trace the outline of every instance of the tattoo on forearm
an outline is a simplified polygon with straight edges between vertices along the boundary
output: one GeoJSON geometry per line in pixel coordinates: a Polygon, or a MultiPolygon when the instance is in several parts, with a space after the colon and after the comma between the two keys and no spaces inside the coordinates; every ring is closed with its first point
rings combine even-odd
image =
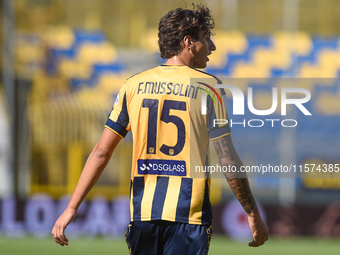
{"type": "Polygon", "coordinates": [[[222,147],[220,142],[218,142],[220,141],[216,142],[216,144],[214,144],[216,151],[218,156],[220,157],[221,154],[222,156],[222,147]]]}
{"type": "Polygon", "coordinates": [[[231,165],[236,166],[237,170],[235,173],[231,173],[227,172],[225,174],[229,185],[236,197],[239,201],[242,206],[247,213],[256,213],[258,210],[256,203],[250,188],[246,173],[239,172],[240,168],[243,164],[238,155],[235,149],[232,141],[230,135],[228,135],[213,141],[214,146],[218,156],[219,160],[222,165],[231,165]]]}

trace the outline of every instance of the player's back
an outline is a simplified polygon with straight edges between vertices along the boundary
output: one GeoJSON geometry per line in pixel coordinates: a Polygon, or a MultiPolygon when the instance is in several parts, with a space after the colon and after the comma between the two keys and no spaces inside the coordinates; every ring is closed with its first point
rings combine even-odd
{"type": "Polygon", "coordinates": [[[211,224],[212,215],[209,199],[209,180],[203,175],[193,179],[193,166],[205,166],[206,152],[210,137],[207,126],[207,117],[201,114],[201,93],[218,82],[214,77],[187,66],[177,65],[162,65],[148,70],[129,78],[122,88],[115,103],[114,109],[111,114],[107,126],[123,136],[126,132],[131,130],[133,135],[133,157],[131,178],[132,182],[131,195],[131,217],[132,221],[157,220],[165,220],[195,224],[211,224]],[[203,83],[195,82],[203,79],[203,83]]]}

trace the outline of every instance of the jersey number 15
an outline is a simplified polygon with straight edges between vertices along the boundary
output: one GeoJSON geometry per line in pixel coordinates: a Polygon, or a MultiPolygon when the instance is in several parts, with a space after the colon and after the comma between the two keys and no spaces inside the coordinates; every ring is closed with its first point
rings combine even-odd
{"type": "MultiPolygon", "coordinates": [[[[175,156],[179,154],[183,149],[185,142],[185,126],[183,120],[177,116],[173,115],[170,115],[170,109],[186,111],[186,102],[177,101],[171,100],[164,100],[163,106],[161,114],[160,120],[166,123],[173,123],[177,128],[177,143],[173,146],[168,146],[164,144],[160,147],[160,151],[166,155],[175,156]]],[[[149,110],[148,122],[147,145],[147,154],[156,154],[157,132],[158,113],[159,101],[158,99],[144,99],[142,105],[143,108],[148,108],[149,110]]],[[[171,135],[169,134],[163,134],[166,135],[171,135]]]]}

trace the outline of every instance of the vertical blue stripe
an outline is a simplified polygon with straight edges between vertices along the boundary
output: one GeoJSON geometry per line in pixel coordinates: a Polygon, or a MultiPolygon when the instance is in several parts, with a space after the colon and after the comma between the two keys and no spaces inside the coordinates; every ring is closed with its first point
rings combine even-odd
{"type": "Polygon", "coordinates": [[[133,188],[133,220],[136,221],[140,221],[141,219],[141,202],[143,197],[144,189],[144,177],[134,177],[133,183],[132,186],[133,184],[132,190],[133,188]]]}
{"type": "Polygon", "coordinates": [[[205,183],[205,188],[204,199],[202,209],[202,224],[204,225],[208,224],[212,224],[212,208],[210,203],[209,194],[208,178],[205,183]]]}
{"type": "MultiPolygon", "coordinates": [[[[207,103],[208,107],[207,126],[209,131],[216,128],[213,123],[214,123],[214,119],[218,119],[222,117],[221,116],[217,117],[213,100],[209,97],[208,96],[207,103]]],[[[220,107],[218,103],[217,108],[220,107]]]]}
{"type": "Polygon", "coordinates": [[[125,128],[126,128],[129,122],[129,117],[127,108],[126,97],[126,91],[124,94],[122,106],[122,109],[117,119],[116,123],[125,128]]]}
{"type": "Polygon", "coordinates": [[[226,95],[224,88],[220,88],[220,89],[222,96],[226,95]]]}
{"type": "MultiPolygon", "coordinates": [[[[210,141],[208,141],[206,152],[205,167],[208,169],[207,167],[211,164],[209,164],[209,159],[208,150],[210,141]]],[[[206,171],[205,176],[207,178],[211,177],[210,176],[210,172],[208,171],[206,171]]]]}
{"type": "Polygon", "coordinates": [[[182,178],[179,196],[176,213],[176,221],[188,223],[190,210],[192,194],[192,186],[193,180],[190,178],[182,178]]]}
{"type": "Polygon", "coordinates": [[[152,207],[151,220],[161,220],[162,216],[163,208],[167,191],[169,179],[169,177],[164,177],[158,176],[153,200],[152,207]]]}
{"type": "Polygon", "coordinates": [[[130,182],[130,186],[129,199],[131,202],[131,194],[133,183],[131,179],[130,182]]]}

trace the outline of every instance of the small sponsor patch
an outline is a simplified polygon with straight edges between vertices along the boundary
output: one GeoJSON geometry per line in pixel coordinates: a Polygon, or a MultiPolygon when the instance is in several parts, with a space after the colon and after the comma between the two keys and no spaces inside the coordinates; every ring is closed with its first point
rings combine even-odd
{"type": "Polygon", "coordinates": [[[144,175],[146,174],[163,175],[184,176],[187,174],[185,161],[169,160],[162,160],[148,159],[144,160],[140,159],[137,161],[138,165],[138,174],[144,175]]]}
{"type": "Polygon", "coordinates": [[[118,94],[115,101],[114,105],[118,105],[119,99],[119,94],[118,94]]]}

